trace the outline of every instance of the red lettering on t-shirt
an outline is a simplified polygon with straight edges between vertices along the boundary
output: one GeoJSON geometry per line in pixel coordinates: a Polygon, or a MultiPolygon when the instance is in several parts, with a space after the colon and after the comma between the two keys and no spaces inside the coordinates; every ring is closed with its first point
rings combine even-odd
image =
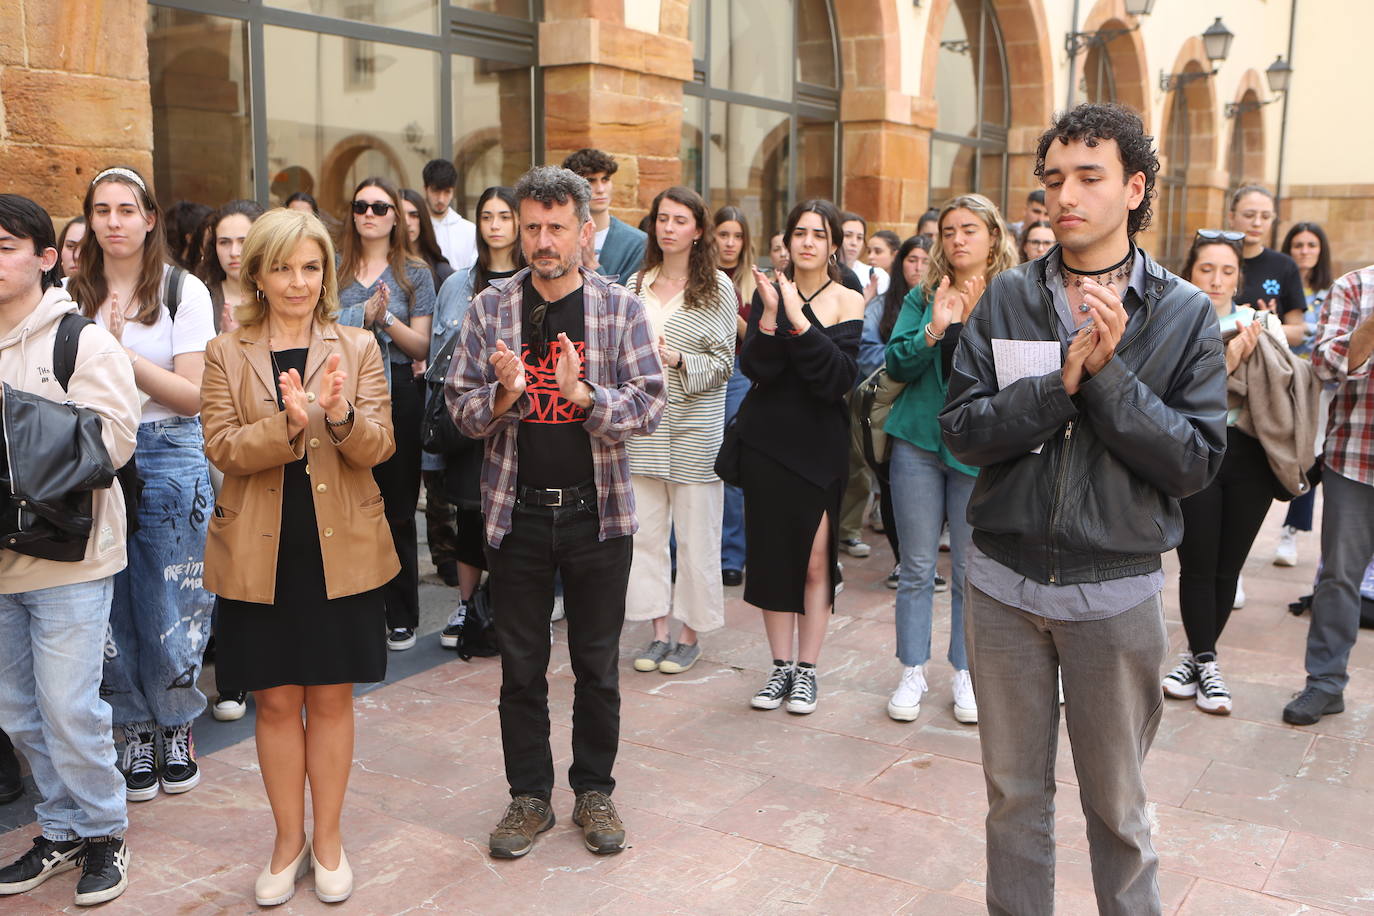
{"type": "MultiPolygon", "coordinates": [[[[531,402],[531,412],[523,418],[522,422],[553,424],[580,423],[585,421],[588,412],[560,395],[556,375],[556,365],[562,353],[562,343],[555,339],[548,346],[543,359],[537,358],[528,344],[522,344],[522,359],[526,372],[526,392],[531,402]]],[[[581,360],[579,378],[586,379],[585,341],[574,341],[574,347],[581,360]]]]}

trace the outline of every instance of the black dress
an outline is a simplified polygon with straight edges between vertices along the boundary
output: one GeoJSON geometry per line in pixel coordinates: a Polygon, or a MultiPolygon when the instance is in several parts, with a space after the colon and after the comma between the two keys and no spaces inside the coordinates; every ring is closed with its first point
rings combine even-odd
{"type": "MultiPolygon", "coordinates": [[[[274,603],[269,605],[224,598],[218,599],[217,664],[222,682],[249,691],[288,685],[312,686],[382,681],[386,672],[385,609],[381,588],[334,599],[328,599],[306,458],[284,466],[281,524],[274,603]]],[[[294,368],[303,376],[308,350],[303,348],[273,353],[279,372],[294,368]]]]}
{"type": "Polygon", "coordinates": [[[813,326],[803,335],[793,336],[784,311],[779,308],[777,333],[765,336],[757,330],[763,305],[756,293],[740,358],[741,370],[756,383],[739,410],[737,423],[741,444],[741,483],[745,501],[746,563],[745,602],[766,610],[804,613],[805,579],[815,535],[823,517],[828,521],[832,587],[838,552],[838,526],[841,498],[848,474],[849,418],[844,399],[857,380],[857,355],[862,323],[856,319],[822,327],[807,304],[804,313],[813,326]]]}

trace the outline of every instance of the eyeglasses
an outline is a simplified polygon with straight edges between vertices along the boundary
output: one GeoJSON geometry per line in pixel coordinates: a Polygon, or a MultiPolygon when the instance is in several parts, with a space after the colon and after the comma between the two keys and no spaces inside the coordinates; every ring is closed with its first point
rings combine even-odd
{"type": "Polygon", "coordinates": [[[1246,237],[1246,233],[1227,230],[1205,229],[1198,229],[1196,232],[1196,238],[1211,241],[1224,241],[1232,243],[1243,242],[1246,237]]]}
{"type": "Polygon", "coordinates": [[[370,208],[374,215],[381,217],[387,215],[393,207],[392,203],[381,201],[371,202],[356,200],[352,202],[352,212],[357,215],[364,215],[370,208]]]}

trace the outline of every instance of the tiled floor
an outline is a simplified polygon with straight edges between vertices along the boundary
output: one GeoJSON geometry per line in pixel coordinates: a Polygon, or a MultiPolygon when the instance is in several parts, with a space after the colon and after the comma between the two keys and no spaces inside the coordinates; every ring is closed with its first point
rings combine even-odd
{"type": "MultiPolygon", "coordinates": [[[[820,708],[808,718],[747,708],[769,665],[759,620],[732,588],[725,630],[706,637],[704,660],[676,678],[630,671],[628,657],[648,637],[644,625],[630,625],[624,636],[623,731],[616,796],[633,845],[619,857],[597,858],[585,851],[570,817],[571,795],[561,788],[554,799],[560,821],[524,860],[492,861],[484,841],[506,802],[495,701],[500,672],[495,660],[449,661],[359,698],[356,761],[345,819],[346,844],[357,875],[357,892],[344,907],[354,913],[894,913],[948,916],[982,912],[984,787],[978,762],[978,731],[952,719],[947,664],[948,598],[938,598],[932,689],[918,722],[890,722],[883,705],[901,670],[892,656],[892,592],[882,586],[891,560],[876,534],[872,558],[845,561],[847,582],[823,657],[820,708]]],[[[1286,604],[1310,589],[1316,536],[1305,536],[1296,570],[1269,565],[1283,509],[1276,506],[1246,568],[1248,606],[1235,614],[1222,642],[1222,661],[1237,702],[1231,718],[1207,717],[1187,702],[1170,702],[1146,768],[1166,912],[1210,915],[1374,912],[1374,645],[1368,637],[1354,650],[1347,712],[1306,730],[1281,724],[1281,706],[1301,684],[1306,620],[1289,616],[1286,604]]],[[[132,807],[132,886],[108,913],[196,914],[253,912],[252,880],[268,854],[272,825],[249,740],[203,756],[205,782],[193,792],[132,807]]],[[[1084,828],[1066,735],[1059,760],[1057,913],[1095,913],[1084,828]]],[[[568,761],[572,679],[560,626],[551,675],[554,747],[561,780],[568,761]]],[[[0,902],[5,916],[70,910],[73,878],[63,875],[33,894],[0,902]]],[[[283,913],[322,912],[307,877],[283,913]]],[[[31,828],[0,835],[0,858],[9,859],[28,845],[31,828]]],[[[1182,643],[1172,580],[1166,594],[1172,642],[1182,643]]]]}

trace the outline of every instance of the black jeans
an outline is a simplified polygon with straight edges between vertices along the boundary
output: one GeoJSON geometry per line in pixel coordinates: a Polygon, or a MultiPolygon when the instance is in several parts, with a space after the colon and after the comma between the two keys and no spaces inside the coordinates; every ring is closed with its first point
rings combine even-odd
{"type": "Polygon", "coordinates": [[[899,565],[901,561],[900,544],[895,518],[890,482],[885,469],[882,473],[875,472],[879,489],[879,499],[880,517],[882,521],[885,535],[893,555],[895,563],[899,565]]]}
{"type": "Polygon", "coordinates": [[[1207,488],[1180,501],[1186,530],[1178,551],[1180,565],[1179,582],[1180,611],[1191,653],[1215,655],[1217,641],[1231,613],[1240,572],[1273,500],[1275,482],[1261,443],[1252,437],[1230,427],[1226,454],[1216,478],[1207,488]]]}
{"type": "Polygon", "coordinates": [[[415,519],[421,479],[420,463],[421,459],[420,428],[423,409],[422,380],[414,379],[408,364],[392,364],[392,417],[396,449],[393,455],[372,470],[384,501],[385,513],[401,568],[397,575],[383,587],[388,628],[416,628],[419,622],[418,569],[418,533],[415,519]]]}
{"type": "Polygon", "coordinates": [[[13,778],[17,778],[20,774],[20,765],[10,738],[4,731],[0,730],[0,775],[13,778]]]}
{"type": "Polygon", "coordinates": [[[561,575],[571,663],[575,676],[572,734],[573,761],[568,773],[570,787],[577,793],[592,790],[610,794],[615,786],[611,773],[618,750],[620,697],[618,686],[619,639],[623,623],[633,540],[629,535],[600,542],[598,510],[594,501],[554,508],[515,505],[511,527],[498,550],[487,547],[492,602],[502,666],[499,712],[506,773],[512,796],[529,795],[550,799],[554,780],[549,721],[547,669],[550,656],[550,626],[556,573],[561,575]]]}

